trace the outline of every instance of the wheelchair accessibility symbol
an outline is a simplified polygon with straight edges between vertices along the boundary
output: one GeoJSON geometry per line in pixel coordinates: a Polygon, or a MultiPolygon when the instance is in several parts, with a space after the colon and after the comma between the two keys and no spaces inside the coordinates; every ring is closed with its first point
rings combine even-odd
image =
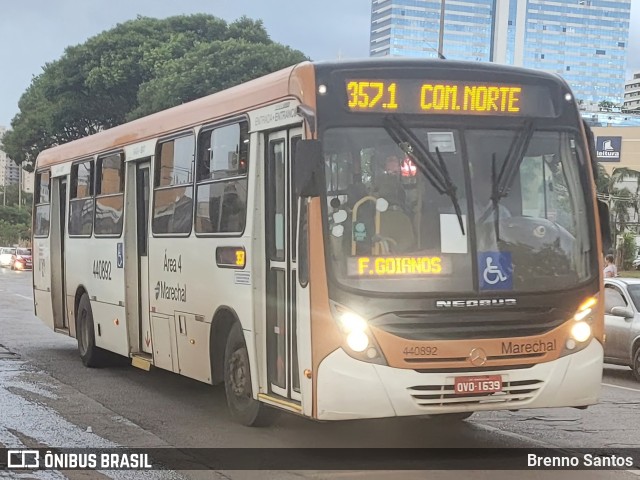
{"type": "Polygon", "coordinates": [[[512,273],[513,269],[511,261],[511,252],[478,252],[479,277],[480,290],[504,290],[512,288],[512,273]]]}
{"type": "Polygon", "coordinates": [[[507,276],[501,271],[499,267],[493,264],[493,259],[490,257],[486,257],[486,266],[483,273],[484,279],[485,282],[490,285],[494,285],[499,282],[503,282],[507,280],[507,276]]]}

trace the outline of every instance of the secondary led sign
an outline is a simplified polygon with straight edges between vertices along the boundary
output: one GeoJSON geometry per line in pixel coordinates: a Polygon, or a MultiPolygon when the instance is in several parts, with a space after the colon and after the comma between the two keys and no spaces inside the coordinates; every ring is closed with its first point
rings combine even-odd
{"type": "Polygon", "coordinates": [[[440,256],[386,256],[374,257],[362,256],[360,257],[351,257],[347,259],[347,275],[359,277],[418,276],[437,276],[451,273],[451,266],[449,260],[440,256]]]}
{"type": "Polygon", "coordinates": [[[242,247],[217,247],[216,252],[216,262],[219,267],[224,268],[230,268],[243,269],[246,264],[246,250],[242,247]]]}
{"type": "Polygon", "coordinates": [[[346,96],[347,108],[354,112],[392,112],[438,114],[520,116],[528,115],[535,116],[555,116],[555,110],[551,102],[549,93],[545,87],[538,85],[530,85],[450,81],[424,81],[409,79],[383,80],[347,79],[346,84],[346,96]]]}

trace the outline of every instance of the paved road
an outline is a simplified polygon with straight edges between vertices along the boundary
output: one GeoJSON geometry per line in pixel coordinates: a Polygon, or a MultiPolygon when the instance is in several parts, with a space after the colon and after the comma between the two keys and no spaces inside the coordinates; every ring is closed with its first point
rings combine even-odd
{"type": "MultiPolygon", "coordinates": [[[[146,372],[124,365],[107,369],[85,369],[78,358],[75,340],[52,332],[33,316],[30,273],[0,269],[0,444],[7,446],[107,447],[118,446],[154,447],[359,447],[370,448],[393,447],[527,447],[556,446],[566,448],[593,447],[637,447],[640,443],[640,384],[634,382],[629,369],[608,366],[604,372],[602,402],[586,411],[567,409],[477,413],[470,421],[443,430],[424,419],[392,419],[352,422],[318,423],[284,414],[276,425],[268,429],[251,429],[233,424],[226,410],[223,388],[210,386],[157,369],[146,372]]],[[[25,476],[20,478],[231,478],[352,478],[426,478],[423,472],[337,472],[315,471],[293,472],[149,472],[142,474],[122,471],[95,473],[85,477],[86,472],[38,472],[38,476],[25,476]]],[[[604,478],[617,479],[639,479],[633,472],[552,472],[528,471],[517,474],[522,479],[554,478],[587,480],[604,478]]],[[[473,480],[513,478],[513,472],[475,471],[473,480]]],[[[429,478],[455,479],[460,477],[460,472],[431,472],[429,478]]]]}

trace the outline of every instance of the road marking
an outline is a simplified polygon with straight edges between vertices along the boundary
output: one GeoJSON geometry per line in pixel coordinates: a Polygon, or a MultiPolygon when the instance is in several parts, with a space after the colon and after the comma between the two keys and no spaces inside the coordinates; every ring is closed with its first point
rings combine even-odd
{"type": "Polygon", "coordinates": [[[613,384],[603,383],[602,384],[602,385],[610,387],[622,389],[631,391],[640,392],[640,389],[636,389],[634,388],[621,386],[613,384]]]}
{"type": "Polygon", "coordinates": [[[15,293],[14,295],[24,298],[28,300],[32,300],[32,297],[26,296],[19,294],[15,293]]]}

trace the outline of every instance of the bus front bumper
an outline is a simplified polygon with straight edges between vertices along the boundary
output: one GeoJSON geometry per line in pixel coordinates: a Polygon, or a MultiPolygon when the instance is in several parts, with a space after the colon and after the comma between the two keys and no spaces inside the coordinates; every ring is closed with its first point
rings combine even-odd
{"type": "Polygon", "coordinates": [[[460,412],[552,407],[580,407],[597,403],[601,386],[603,359],[603,347],[594,338],[584,350],[549,362],[522,369],[489,371],[471,375],[502,375],[503,392],[466,397],[453,396],[454,377],[465,375],[461,373],[421,373],[414,370],[401,369],[367,363],[352,358],[341,349],[333,352],[320,363],[317,379],[317,420],[328,420],[376,418],[399,416],[430,415],[460,412]]]}

